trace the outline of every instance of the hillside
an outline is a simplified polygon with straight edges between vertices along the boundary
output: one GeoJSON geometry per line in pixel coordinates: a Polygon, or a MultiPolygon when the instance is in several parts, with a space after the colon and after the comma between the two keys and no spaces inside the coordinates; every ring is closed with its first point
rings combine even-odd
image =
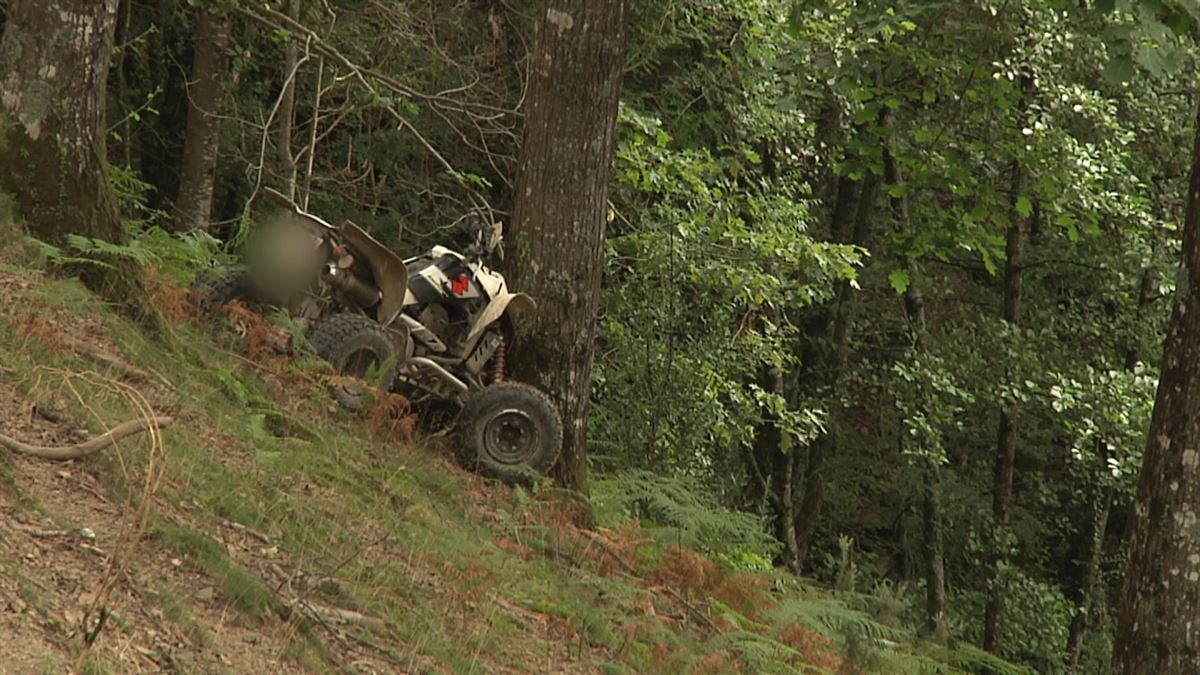
{"type": "Polygon", "coordinates": [[[608,508],[595,529],[585,529],[589,506],[547,487],[515,490],[458,469],[446,438],[416,434],[412,417],[395,401],[384,401],[364,420],[342,413],[329,399],[320,362],[290,354],[286,331],[239,307],[227,308],[222,318],[198,327],[181,286],[161,272],[149,276],[152,299],[166,318],[166,335],[150,336],[97,301],[72,280],[28,269],[37,259],[24,248],[9,247],[0,258],[0,433],[34,445],[62,445],[147,414],[172,416],[173,422],[160,436],[138,435],[86,459],[58,463],[0,451],[0,673],[63,672],[78,664],[86,673],[402,672],[953,672],[986,662],[975,649],[920,646],[886,598],[824,591],[785,575],[729,570],[608,508]]]}

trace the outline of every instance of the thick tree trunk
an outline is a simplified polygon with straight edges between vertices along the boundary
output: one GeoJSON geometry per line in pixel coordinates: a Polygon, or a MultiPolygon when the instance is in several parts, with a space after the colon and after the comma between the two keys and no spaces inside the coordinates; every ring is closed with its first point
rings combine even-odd
{"type": "Polygon", "coordinates": [[[106,82],[115,26],[118,0],[12,0],[9,5],[4,33],[0,43],[0,111],[3,117],[0,187],[14,198],[33,236],[60,245],[71,232],[118,242],[122,237],[115,202],[106,179],[102,151],[106,82]]]}
{"type": "Polygon", "coordinates": [[[212,11],[202,11],[197,22],[192,80],[189,87],[189,104],[179,191],[175,204],[175,228],[181,231],[208,230],[219,147],[221,121],[218,115],[223,105],[227,62],[227,52],[230,41],[230,16],[212,11]]]}
{"type": "MultiPolygon", "coordinates": [[[[12,197],[31,235],[60,246],[71,233],[121,244],[126,237],[107,175],[104,148],[106,88],[119,0],[10,0],[0,50],[0,190],[12,197]]],[[[78,272],[88,287],[120,305],[130,315],[157,329],[160,318],[145,299],[139,267],[124,258],[109,258],[106,266],[84,264],[78,272]]]]}
{"type": "Polygon", "coordinates": [[[1200,667],[1200,510],[1200,368],[1200,112],[1198,108],[1182,252],[1182,262],[1164,350],[1164,358],[1139,485],[1129,563],[1125,579],[1115,654],[1122,674],[1152,673],[1171,674],[1195,673],[1200,667]]]}
{"type": "Polygon", "coordinates": [[[515,249],[514,286],[535,296],[540,309],[534,332],[516,352],[518,374],[526,373],[559,404],[564,424],[563,451],[557,467],[557,479],[570,488],[587,492],[586,423],[590,395],[595,323],[599,305],[608,188],[623,67],[627,9],[625,0],[590,2],[582,0],[547,0],[531,62],[524,135],[512,219],[512,240],[515,249]]]}
{"type": "MultiPolygon", "coordinates": [[[[988,598],[985,613],[983,648],[992,653],[998,653],[1000,646],[999,636],[1004,606],[1005,586],[1002,571],[1007,559],[1009,513],[1011,509],[1014,465],[1021,412],[1013,405],[1000,410],[993,478],[993,547],[988,598]]],[[[1023,291],[1022,258],[1026,234],[1026,222],[1014,209],[1013,222],[1007,233],[1003,302],[1003,319],[1011,325],[1019,325],[1023,291]]],[[[1013,161],[1012,200],[1014,205],[1024,187],[1023,171],[1019,164],[1013,161]]]]}

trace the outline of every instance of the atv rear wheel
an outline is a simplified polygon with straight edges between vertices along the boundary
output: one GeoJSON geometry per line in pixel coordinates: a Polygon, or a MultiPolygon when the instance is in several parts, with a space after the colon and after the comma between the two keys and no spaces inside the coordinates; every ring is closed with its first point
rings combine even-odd
{"type": "MultiPolygon", "coordinates": [[[[308,335],[308,340],[320,357],[329,362],[338,373],[366,380],[374,369],[387,368],[386,372],[382,373],[381,388],[390,391],[397,372],[398,360],[403,357],[400,347],[390,332],[370,318],[357,314],[339,313],[321,320],[314,325],[308,335]]],[[[333,385],[333,395],[345,409],[355,412],[363,412],[367,409],[369,389],[366,383],[343,382],[333,385]]]]}
{"type": "Polygon", "coordinates": [[[553,466],[561,449],[563,432],[560,416],[555,406],[543,392],[529,385],[515,382],[504,382],[486,387],[470,398],[463,407],[457,423],[457,433],[464,461],[474,469],[492,469],[492,473],[503,473],[502,469],[525,469],[544,474],[553,466]]]}
{"type": "Polygon", "coordinates": [[[223,305],[239,300],[258,300],[246,268],[239,266],[208,269],[200,272],[192,284],[191,291],[192,300],[202,316],[209,317],[223,305]]]}

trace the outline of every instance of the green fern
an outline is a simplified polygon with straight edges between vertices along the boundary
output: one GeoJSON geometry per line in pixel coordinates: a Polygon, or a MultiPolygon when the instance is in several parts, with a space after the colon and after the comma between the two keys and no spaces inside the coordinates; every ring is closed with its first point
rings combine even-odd
{"type": "Polygon", "coordinates": [[[732,654],[736,654],[739,660],[749,672],[764,673],[825,673],[828,672],[810,667],[803,670],[789,663],[803,664],[803,655],[797,650],[759,633],[743,630],[720,633],[706,643],[705,653],[710,654],[723,649],[732,654]]]}
{"type": "Polygon", "coordinates": [[[86,258],[99,259],[107,258],[126,259],[132,260],[143,265],[158,262],[159,258],[155,251],[135,240],[128,244],[116,244],[102,239],[86,237],[81,235],[71,234],[67,236],[67,245],[86,258]]]}
{"type": "Polygon", "coordinates": [[[830,597],[817,598],[792,598],[778,604],[771,615],[772,622],[781,625],[802,621],[814,629],[830,637],[843,637],[849,634],[855,634],[875,641],[906,642],[911,640],[913,636],[910,632],[880,623],[861,611],[850,607],[840,600],[830,597]]]}
{"type": "Polygon", "coordinates": [[[136,171],[129,168],[116,165],[108,165],[109,182],[113,189],[127,231],[138,231],[167,221],[170,216],[166,211],[149,206],[149,197],[154,189],[153,185],[141,179],[136,171]]]}
{"type": "Polygon", "coordinates": [[[221,242],[208,233],[200,232],[174,233],[158,227],[149,227],[137,231],[132,237],[132,245],[144,249],[152,255],[157,266],[164,271],[181,280],[190,282],[199,268],[230,262],[233,257],[221,251],[221,242]]]}
{"type": "Polygon", "coordinates": [[[113,260],[129,260],[141,265],[154,265],[174,274],[182,279],[190,278],[198,268],[211,264],[220,257],[218,241],[206,233],[171,233],[157,227],[150,227],[134,232],[128,243],[118,244],[105,240],[74,234],[68,235],[65,244],[59,246],[30,237],[25,240],[52,265],[90,265],[111,269],[113,260]]]}
{"type": "Polygon", "coordinates": [[[880,663],[879,668],[880,672],[910,675],[966,675],[969,671],[964,671],[948,663],[923,654],[887,652],[882,652],[879,656],[880,663]]]}
{"type": "Polygon", "coordinates": [[[1034,675],[1036,671],[1028,667],[1012,663],[973,645],[963,643],[958,645],[950,654],[947,659],[952,665],[968,672],[974,672],[989,671],[998,675],[1034,675]]]}
{"type": "Polygon", "coordinates": [[[24,241],[33,251],[36,255],[42,257],[46,263],[55,266],[61,266],[91,264],[111,269],[111,265],[82,256],[73,255],[66,252],[62,248],[32,237],[25,237],[24,241]]]}
{"type": "Polygon", "coordinates": [[[593,490],[593,500],[602,518],[607,515],[609,521],[621,521],[636,517],[642,520],[648,531],[656,533],[662,541],[684,544],[726,560],[742,559],[746,552],[769,560],[778,550],[778,543],[767,533],[759,516],[730,509],[721,504],[698,482],[685,477],[665,477],[641,470],[631,470],[603,478],[596,483],[593,490]]]}

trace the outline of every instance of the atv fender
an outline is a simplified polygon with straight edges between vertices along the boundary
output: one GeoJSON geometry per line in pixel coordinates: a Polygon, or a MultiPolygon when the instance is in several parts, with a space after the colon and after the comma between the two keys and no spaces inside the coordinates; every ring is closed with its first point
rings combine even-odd
{"type": "Polygon", "coordinates": [[[537,314],[537,305],[533,298],[524,293],[507,293],[493,299],[483,311],[473,325],[464,342],[464,347],[461,354],[464,359],[473,351],[488,328],[504,316],[509,315],[515,328],[521,328],[525,322],[531,321],[537,314]]]}
{"type": "Polygon", "coordinates": [[[408,284],[408,271],[402,259],[350,220],[343,222],[339,229],[340,235],[349,246],[352,252],[364,258],[381,293],[381,297],[376,316],[379,322],[386,325],[398,315],[404,305],[408,284]]]}

